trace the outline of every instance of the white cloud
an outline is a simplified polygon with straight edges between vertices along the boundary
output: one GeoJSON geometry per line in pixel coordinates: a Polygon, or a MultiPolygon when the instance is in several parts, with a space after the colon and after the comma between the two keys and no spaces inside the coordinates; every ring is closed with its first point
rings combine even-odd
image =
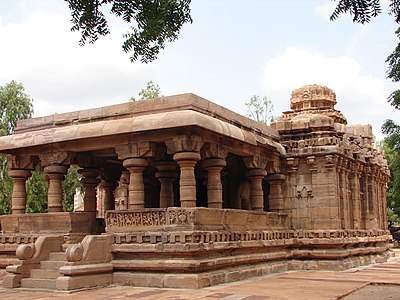
{"type": "Polygon", "coordinates": [[[359,63],[353,58],[348,56],[332,57],[327,57],[319,53],[304,49],[289,47],[282,53],[267,61],[264,74],[264,87],[266,88],[267,94],[271,96],[275,106],[275,111],[284,111],[289,109],[290,105],[290,94],[292,90],[307,84],[320,84],[325,85],[334,90],[337,96],[338,103],[336,109],[341,110],[350,124],[363,123],[369,123],[373,125],[374,132],[378,139],[382,138],[380,127],[384,120],[392,115],[392,119],[395,113],[386,100],[390,92],[383,78],[372,76],[362,74],[362,69],[359,63]]]}
{"type": "Polygon", "coordinates": [[[314,13],[318,16],[324,19],[329,20],[332,13],[337,5],[337,3],[332,1],[331,2],[327,2],[323,4],[319,5],[314,8],[314,13]]]}
{"type": "Polygon", "coordinates": [[[122,42],[122,35],[127,29],[116,23],[110,25],[113,34],[99,39],[94,45],[78,46],[79,33],[71,33],[70,15],[67,7],[58,7],[57,11],[44,11],[27,7],[28,11],[20,12],[27,15],[19,20],[10,20],[6,22],[0,19],[0,40],[5,41],[0,49],[0,85],[4,85],[12,80],[22,82],[28,92],[34,99],[34,105],[35,115],[38,116],[112,104],[129,100],[130,96],[136,96],[137,92],[150,80],[158,81],[158,63],[147,65],[138,63],[132,64],[129,60],[129,56],[123,52],[120,46],[122,42]]]}

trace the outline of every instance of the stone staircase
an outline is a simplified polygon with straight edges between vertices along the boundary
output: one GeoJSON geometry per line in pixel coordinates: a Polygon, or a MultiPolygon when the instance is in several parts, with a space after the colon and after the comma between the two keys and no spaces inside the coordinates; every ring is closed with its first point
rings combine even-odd
{"type": "Polygon", "coordinates": [[[111,285],[113,277],[113,266],[111,263],[111,236],[105,235],[86,235],[81,242],[77,244],[68,244],[64,243],[64,236],[39,236],[35,243],[20,245],[16,251],[16,255],[19,260],[17,264],[6,267],[7,274],[3,277],[3,286],[7,288],[26,288],[54,290],[62,290],[66,291],[111,285]]]}
{"type": "Polygon", "coordinates": [[[59,272],[59,268],[65,265],[67,261],[65,252],[54,252],[49,254],[48,260],[42,261],[40,263],[40,268],[31,270],[29,278],[23,278],[21,281],[21,287],[24,288],[49,289],[56,289],[56,279],[63,275],[59,272]]]}

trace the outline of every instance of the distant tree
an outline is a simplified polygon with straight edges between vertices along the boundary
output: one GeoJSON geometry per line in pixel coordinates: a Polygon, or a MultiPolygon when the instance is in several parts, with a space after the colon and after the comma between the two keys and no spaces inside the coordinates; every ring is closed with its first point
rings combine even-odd
{"type": "Polygon", "coordinates": [[[274,108],[273,107],[273,103],[265,96],[261,98],[262,97],[258,95],[254,95],[250,98],[249,102],[246,102],[245,104],[247,108],[247,116],[259,122],[269,125],[272,120],[273,122],[274,118],[272,114],[274,108]]]}
{"type": "Polygon", "coordinates": [[[122,46],[123,50],[127,53],[132,51],[131,62],[139,60],[145,63],[155,60],[160,50],[165,48],[165,43],[175,41],[183,24],[193,22],[190,13],[190,6],[191,0],[82,0],[67,0],[71,13],[72,31],[81,31],[81,36],[80,45],[84,45],[86,42],[93,43],[101,36],[104,36],[110,33],[107,20],[101,9],[110,8],[110,12],[124,21],[132,25],[132,31],[124,35],[125,40],[122,46]]]}
{"type": "Polygon", "coordinates": [[[81,182],[82,176],[78,171],[80,168],[77,166],[71,165],[65,177],[65,179],[62,184],[63,194],[63,210],[69,212],[73,211],[74,207],[74,196],[77,190],[81,191],[82,193],[83,189],[83,185],[81,182]]]}
{"type": "Polygon", "coordinates": [[[393,223],[400,223],[400,153],[399,149],[393,147],[386,137],[383,143],[383,146],[390,171],[392,177],[390,182],[389,182],[387,194],[387,200],[389,212],[388,216],[390,221],[393,223]]]}
{"type": "MultiPolygon", "coordinates": [[[[384,142],[386,156],[388,160],[390,170],[391,170],[392,177],[387,194],[388,205],[390,209],[388,216],[390,218],[400,215],[400,164],[400,126],[396,124],[393,120],[387,119],[382,126],[382,132],[387,135],[384,142]]],[[[348,13],[353,17],[353,21],[362,24],[370,22],[371,18],[375,17],[381,13],[382,9],[380,0],[339,0],[337,5],[331,16],[331,20],[337,19],[339,15],[348,13]]],[[[387,78],[394,82],[400,82],[400,44],[399,42],[394,51],[386,58],[386,63],[388,63],[387,78]]],[[[396,0],[388,0],[389,4],[389,13],[393,16],[396,23],[400,24],[400,1],[396,0]]],[[[400,109],[400,90],[395,90],[388,98],[388,102],[396,109],[400,109]]],[[[396,35],[400,40],[400,26],[396,31],[396,35]]]]}
{"type": "MultiPolygon", "coordinates": [[[[146,86],[146,88],[140,90],[139,95],[139,100],[146,100],[161,97],[163,97],[161,90],[158,84],[155,85],[152,81],[149,81],[146,86]]],[[[133,97],[131,97],[130,101],[135,101],[137,100],[133,97]]]]}
{"type": "MultiPolygon", "coordinates": [[[[25,91],[23,85],[14,81],[12,81],[3,87],[0,86],[0,136],[12,134],[16,126],[18,120],[27,118],[32,116],[33,111],[32,100],[29,95],[25,91]]],[[[11,209],[12,182],[8,175],[7,159],[7,155],[3,154],[0,154],[0,214],[10,213],[11,209]]]]}
{"type": "Polygon", "coordinates": [[[26,181],[27,199],[27,204],[26,213],[42,213],[47,211],[47,201],[48,185],[44,173],[40,171],[40,168],[38,168],[32,172],[32,176],[26,181]]]}
{"type": "MultiPolygon", "coordinates": [[[[330,19],[333,20],[337,19],[340,15],[348,13],[353,17],[353,21],[359,23],[364,24],[370,22],[371,19],[379,15],[382,11],[381,5],[382,1],[378,0],[339,0],[337,5],[330,19]]],[[[400,82],[400,44],[399,42],[394,51],[386,58],[386,63],[388,63],[387,78],[395,82],[400,82]]],[[[391,120],[386,120],[382,126],[383,133],[388,135],[388,142],[392,144],[395,148],[400,148],[400,126],[391,120]]],[[[389,4],[389,14],[393,16],[396,23],[400,24],[400,1],[396,0],[388,0],[389,4]]],[[[400,109],[400,90],[395,90],[388,98],[389,103],[397,109],[400,109]]],[[[400,27],[396,31],[397,36],[400,40],[400,27]]]]}

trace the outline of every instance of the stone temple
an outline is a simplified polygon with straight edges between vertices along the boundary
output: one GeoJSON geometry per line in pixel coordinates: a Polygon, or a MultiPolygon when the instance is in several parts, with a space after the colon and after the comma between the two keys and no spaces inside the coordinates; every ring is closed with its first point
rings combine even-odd
{"type": "Polygon", "coordinates": [[[12,214],[1,216],[0,251],[0,267],[7,270],[3,285],[7,287],[46,288],[69,290],[113,284],[139,286],[199,288],[277,272],[304,269],[342,270],[385,260],[391,255],[386,215],[386,190],[389,174],[384,154],[375,147],[371,125],[349,125],[341,112],[335,109],[336,95],[330,88],[318,85],[308,85],[292,91],[291,108],[268,127],[192,94],[186,94],[60,114],[20,121],[13,135],[0,137],[0,152],[8,154],[9,174],[13,181],[12,214]],[[44,171],[48,180],[48,214],[26,214],[26,182],[37,165],[44,171]],[[79,165],[85,190],[83,211],[62,212],[62,181],[70,165],[79,165]]]}

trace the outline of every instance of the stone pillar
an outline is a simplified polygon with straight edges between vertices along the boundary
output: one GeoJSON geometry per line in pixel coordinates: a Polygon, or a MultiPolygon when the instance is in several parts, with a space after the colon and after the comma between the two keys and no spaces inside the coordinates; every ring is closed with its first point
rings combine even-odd
{"type": "Polygon", "coordinates": [[[283,190],[282,185],[283,185],[286,178],[287,177],[283,174],[268,174],[267,179],[270,185],[269,205],[271,212],[287,213],[289,209],[290,210],[291,207],[286,202],[283,194],[283,190]]]}
{"type": "Polygon", "coordinates": [[[180,168],[180,199],[181,207],[196,207],[196,183],[194,169],[196,163],[201,157],[199,153],[195,152],[179,152],[174,154],[173,158],[178,164],[180,168]]]}
{"type": "Polygon", "coordinates": [[[7,159],[9,170],[9,177],[12,179],[13,183],[12,200],[11,198],[12,206],[12,214],[21,214],[25,213],[26,209],[26,203],[27,199],[26,194],[26,188],[25,184],[27,179],[31,176],[31,171],[34,170],[38,162],[38,157],[27,155],[20,155],[16,156],[8,156],[7,159]]]}
{"type": "Polygon", "coordinates": [[[115,208],[114,193],[115,188],[117,185],[114,181],[102,180],[99,186],[98,195],[99,197],[101,194],[100,201],[100,205],[102,206],[102,210],[99,209],[99,217],[104,218],[107,210],[114,210],[115,208]]]}
{"type": "Polygon", "coordinates": [[[124,160],[123,166],[127,168],[130,174],[129,188],[128,197],[128,209],[139,209],[145,207],[145,192],[143,178],[143,173],[144,169],[148,166],[148,161],[144,158],[129,158],[124,160]]]}
{"type": "Polygon", "coordinates": [[[161,162],[157,163],[156,167],[158,170],[155,175],[158,180],[159,180],[160,184],[160,195],[159,199],[160,199],[159,207],[162,208],[174,207],[174,198],[173,183],[177,176],[176,170],[176,166],[175,162],[161,162]]]}
{"type": "Polygon", "coordinates": [[[44,168],[44,172],[45,172],[48,179],[48,212],[61,212],[62,210],[63,193],[62,188],[62,182],[65,178],[67,171],[67,167],[63,165],[53,164],[54,165],[49,165],[44,168]]]}
{"type": "Polygon", "coordinates": [[[100,183],[100,178],[96,178],[100,175],[97,169],[81,169],[79,172],[85,177],[81,179],[81,181],[84,186],[85,190],[84,199],[83,198],[84,204],[84,211],[86,212],[93,213],[95,218],[97,208],[97,204],[96,189],[99,183],[100,183]]]}
{"type": "Polygon", "coordinates": [[[8,174],[11,179],[13,183],[12,198],[12,214],[24,214],[26,210],[26,200],[27,202],[26,188],[25,184],[27,179],[31,176],[31,172],[29,170],[19,169],[10,169],[8,174]]]}
{"type": "Polygon", "coordinates": [[[265,210],[264,209],[264,199],[262,186],[262,182],[263,178],[267,175],[267,173],[265,169],[260,169],[256,168],[258,169],[250,169],[247,173],[247,177],[249,178],[250,182],[250,196],[252,208],[252,210],[261,211],[265,210]]]}
{"type": "Polygon", "coordinates": [[[222,185],[221,182],[221,171],[226,165],[225,159],[220,158],[207,158],[203,163],[203,167],[207,170],[208,174],[207,188],[208,208],[218,208],[222,209],[223,205],[222,185]]]}

